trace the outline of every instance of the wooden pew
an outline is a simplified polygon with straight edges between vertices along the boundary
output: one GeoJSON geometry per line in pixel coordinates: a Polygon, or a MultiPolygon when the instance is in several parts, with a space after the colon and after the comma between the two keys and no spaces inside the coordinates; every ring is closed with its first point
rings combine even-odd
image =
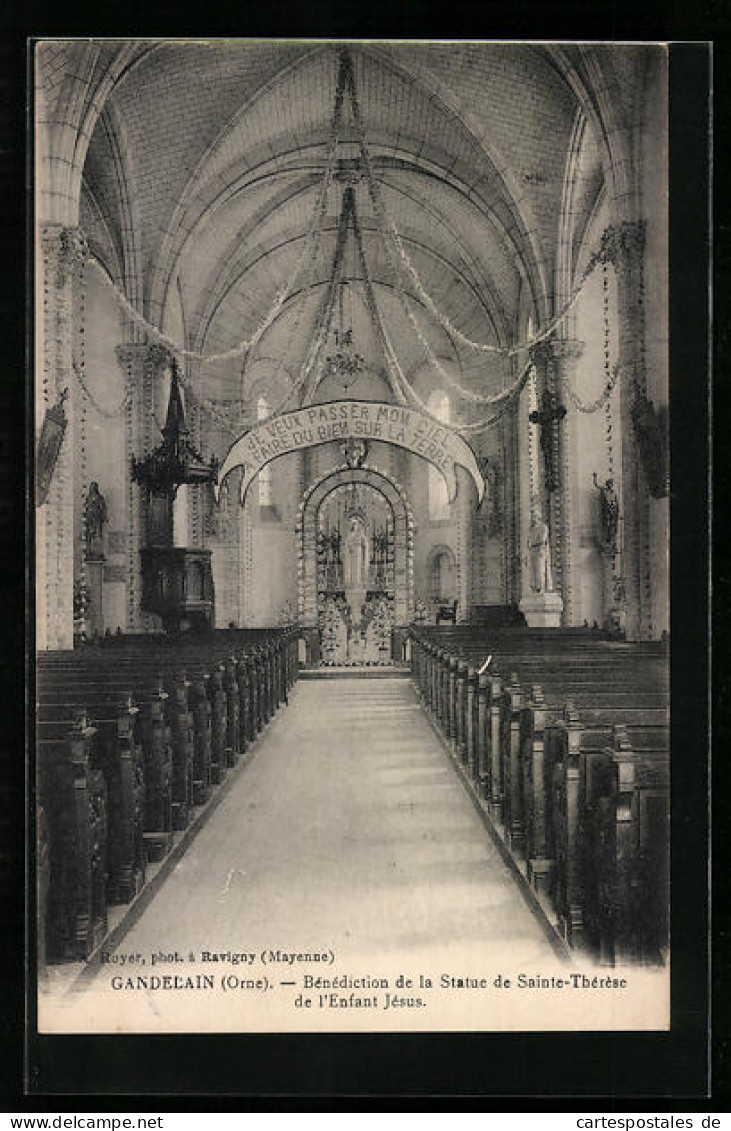
{"type": "MultiPolygon", "coordinates": [[[[237,667],[243,658],[252,668],[248,697],[245,704],[241,702],[241,686],[243,679],[239,679],[239,716],[246,710],[250,716],[245,722],[244,739],[250,741],[272,716],[280,703],[286,701],[287,693],[296,677],[297,656],[296,651],[296,634],[289,630],[253,647],[247,655],[232,655],[227,633],[216,637],[205,648],[199,643],[183,642],[173,650],[167,638],[145,639],[145,649],[151,661],[165,667],[172,655],[179,666],[195,663],[200,667],[213,662],[224,665],[224,671],[231,664],[237,667]]],[[[237,731],[241,724],[236,722],[235,713],[236,698],[227,691],[230,701],[227,719],[227,737],[225,745],[228,762],[241,750],[242,740],[237,731]]],[[[116,660],[128,653],[138,662],[139,658],[132,645],[124,647],[120,644],[106,652],[102,649],[97,655],[112,657],[116,660]]],[[[214,734],[214,749],[217,742],[214,734]]],[[[214,710],[214,732],[216,723],[214,710]]]]}
{"type": "MultiPolygon", "coordinates": [[[[592,722],[587,723],[572,703],[565,707],[564,717],[548,728],[547,743],[553,768],[552,815],[548,830],[549,852],[552,846],[555,863],[552,892],[561,932],[571,945],[581,949],[589,949],[584,913],[590,864],[586,831],[588,804],[603,795],[596,769],[597,752],[603,760],[611,748],[613,734],[624,734],[637,756],[633,765],[659,765],[666,770],[669,758],[668,734],[651,709],[643,719],[638,713],[632,727],[619,722],[617,708],[602,712],[594,709],[592,722]]],[[[624,757],[621,764],[629,766],[631,761],[624,757]]],[[[622,906],[626,906],[628,900],[623,897],[622,906]]],[[[615,776],[613,768],[608,779],[615,776]]]]}
{"type": "Polygon", "coordinates": [[[43,653],[38,656],[38,908],[40,961],[53,960],[87,958],[106,933],[106,904],[131,900],[144,883],[146,860],[159,860],[172,844],[173,828],[184,829],[193,807],[208,800],[212,788],[286,698],[297,675],[297,633],[291,630],[258,634],[243,649],[241,637],[216,634],[205,649],[189,640],[173,645],[159,638],[119,643],[67,653],[43,653]],[[81,892],[89,892],[93,912],[77,912],[81,892]]]}
{"type": "Polygon", "coordinates": [[[173,750],[171,728],[167,715],[168,693],[157,683],[151,687],[137,686],[131,691],[126,680],[116,681],[101,674],[94,679],[82,673],[74,673],[72,677],[56,671],[53,680],[46,678],[40,694],[40,711],[49,711],[66,703],[79,711],[87,711],[104,719],[116,710],[120,701],[125,700],[140,709],[135,724],[135,742],[142,748],[144,767],[144,837],[147,859],[151,862],[161,860],[173,843],[173,750]]]}
{"type": "MultiPolygon", "coordinates": [[[[416,631],[412,634],[412,669],[421,700],[434,715],[475,784],[517,861],[526,860],[529,880],[545,900],[552,900],[562,934],[573,945],[636,962],[639,951],[658,961],[658,915],[665,898],[648,899],[648,882],[638,884],[646,892],[640,901],[623,894],[624,926],[614,923],[611,946],[606,925],[606,868],[592,885],[588,885],[589,834],[607,855],[612,844],[625,844],[617,859],[627,860],[626,837],[638,839],[640,832],[624,833],[622,822],[610,816],[624,808],[616,805],[613,792],[577,789],[576,767],[593,766],[598,755],[606,761],[613,734],[623,727],[633,745],[634,771],[643,788],[628,796],[624,810],[644,814],[643,828],[659,829],[658,836],[644,835],[639,860],[652,856],[662,839],[664,804],[662,780],[668,762],[667,667],[662,648],[653,646],[607,651],[604,643],[573,634],[559,640],[549,635],[539,643],[514,634],[501,641],[488,669],[478,672],[485,659],[485,643],[460,627],[444,648],[446,632],[416,631]],[[643,921],[641,910],[651,904],[657,913],[645,915],[644,942],[638,942],[637,923],[643,921]],[[497,670],[516,663],[507,679],[497,670]]],[[[620,763],[617,752],[607,762],[609,780],[620,763]]],[[[625,876],[615,859],[611,875],[625,876]]],[[[625,756],[622,773],[629,774],[625,756]]],[[[589,771],[590,782],[600,778],[589,771]]]]}
{"type": "Polygon", "coordinates": [[[654,748],[648,744],[641,748],[636,736],[620,724],[615,729],[610,746],[601,751],[583,754],[580,779],[584,797],[584,861],[583,884],[584,926],[589,947],[603,965],[636,962],[656,965],[664,962],[668,939],[669,873],[669,769],[667,745],[660,742],[654,748]]]}
{"type": "Polygon", "coordinates": [[[131,657],[117,658],[112,662],[91,662],[85,657],[81,660],[73,660],[63,667],[57,665],[43,672],[42,684],[45,695],[51,695],[54,685],[69,688],[78,700],[99,690],[111,695],[129,693],[141,707],[158,698],[163,703],[165,724],[170,728],[174,827],[179,830],[185,827],[196,798],[209,796],[211,783],[223,780],[227,759],[226,746],[227,712],[222,667],[211,673],[196,669],[191,680],[179,663],[166,656],[161,661],[155,657],[138,661],[131,657]]]}
{"type": "MultiPolygon", "coordinates": [[[[88,713],[89,723],[95,728],[97,757],[106,783],[108,819],[107,877],[107,899],[110,904],[129,903],[141,889],[145,881],[146,859],[144,836],[144,813],[145,791],[144,758],[139,730],[139,709],[129,700],[118,706],[103,700],[94,703],[93,712],[88,713]]],[[[76,716],[85,712],[83,706],[68,701],[64,703],[42,703],[38,710],[39,722],[71,730],[76,716]]]]}
{"type": "MultiPolygon", "coordinates": [[[[499,715],[499,756],[492,759],[493,770],[498,776],[497,784],[493,783],[492,794],[497,803],[496,808],[505,825],[507,838],[511,846],[522,855],[525,849],[526,785],[523,761],[534,757],[534,752],[526,750],[525,722],[523,718],[524,690],[516,672],[505,685],[497,707],[499,715]]],[[[613,715],[614,720],[624,719],[628,724],[663,726],[667,717],[667,707],[664,696],[651,690],[640,688],[635,683],[621,685],[599,681],[592,683],[571,680],[558,685],[545,685],[539,689],[542,695],[542,710],[560,714],[569,699],[580,712],[584,725],[591,725],[596,717],[601,725],[606,725],[605,720],[613,715]]]]}
{"type": "Polygon", "coordinates": [[[38,772],[38,799],[47,822],[50,862],[45,937],[46,953],[49,961],[73,961],[87,958],[102,940],[107,930],[106,854],[107,834],[107,794],[103,772],[94,763],[96,731],[82,715],[69,729],[68,722],[38,722],[37,728],[38,772]]]}

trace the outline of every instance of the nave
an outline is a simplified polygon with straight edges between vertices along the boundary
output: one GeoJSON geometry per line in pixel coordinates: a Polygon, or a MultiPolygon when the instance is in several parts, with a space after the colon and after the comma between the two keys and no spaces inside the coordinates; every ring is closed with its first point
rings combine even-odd
{"type": "MultiPolygon", "coordinates": [[[[190,950],[263,946],[351,948],[392,967],[402,951],[416,977],[421,953],[456,954],[497,978],[491,952],[517,963],[530,948],[624,978],[654,969],[668,993],[669,547],[666,123],[667,57],[659,45],[256,41],[45,40],[36,45],[37,232],[35,616],[37,663],[34,766],[38,969],[44,1007],[89,964],[94,992],[79,995],[78,1028],[100,1029],[101,956],[190,950]]],[[[481,1013],[417,1006],[423,1027],[540,1025],[539,1014],[492,1015],[494,985],[481,1013]]],[[[153,1023],[134,985],[115,996],[111,1025],[153,1023]]],[[[265,1027],[275,997],[267,990],[255,1016],[236,1014],[231,1025],[265,1027]]],[[[662,1009],[611,1023],[664,1025],[662,1009]]],[[[307,1027],[306,1005],[277,1021],[307,1027]]],[[[595,1008],[585,1008],[577,1027],[598,1023],[595,1008]]]]}
{"type": "Polygon", "coordinates": [[[392,970],[431,967],[435,957],[457,970],[476,961],[490,970],[504,958],[505,947],[530,969],[556,961],[556,951],[527,906],[419,704],[410,678],[357,678],[300,682],[290,705],[262,736],[253,757],[144,913],[118,945],[126,953],[229,951],[279,949],[317,952],[327,948],[356,966],[374,961],[392,970]]]}
{"type": "MultiPolygon", "coordinates": [[[[56,769],[56,793],[43,794],[57,837],[39,929],[52,948],[41,999],[47,1023],[64,1031],[174,1031],[179,1027],[308,1028],[291,1000],[313,968],[346,989],[364,977],[385,977],[392,994],[395,976],[487,980],[502,977],[588,978],[625,986],[628,974],[659,980],[666,962],[668,747],[665,649],[582,632],[480,631],[457,627],[411,631],[409,668],[297,669],[293,635],[284,633],[217,667],[214,656],[231,652],[227,633],[204,644],[118,643],[91,654],[83,673],[80,658],[58,656],[45,664],[41,757],[64,758],[63,717],[82,696],[90,703],[98,726],[75,731],[87,761],[67,736],[75,778],[71,783],[56,769]],[[139,747],[106,734],[106,754],[96,740],[116,689],[131,678],[124,659],[135,668],[143,719],[139,747]],[[187,1006],[156,990],[218,988],[220,978],[259,992],[270,974],[273,1006],[228,1010],[204,994],[193,1021],[187,1006]],[[207,710],[180,714],[174,701],[196,702],[193,654],[208,649],[207,710]],[[166,662],[168,674],[151,678],[154,687],[170,686],[157,746],[151,734],[154,705],[139,683],[166,662]],[[137,762],[144,801],[136,809],[113,762],[137,762]],[[69,829],[70,789],[87,800],[69,829]],[[191,680],[173,673],[184,651],[191,680]],[[201,737],[209,747],[203,767],[197,757],[201,737]],[[59,860],[63,834],[70,859],[59,860]],[[490,662],[474,666],[488,645],[490,662]]],[[[461,987],[436,998],[445,1027],[497,1024],[482,1000],[460,1013],[461,987]]],[[[324,1029],[380,1028],[370,1015],[350,1025],[351,992],[330,1009],[328,994],[318,995],[324,1029]]],[[[420,1028],[434,1020],[400,1014],[393,1028],[420,1028]]]]}

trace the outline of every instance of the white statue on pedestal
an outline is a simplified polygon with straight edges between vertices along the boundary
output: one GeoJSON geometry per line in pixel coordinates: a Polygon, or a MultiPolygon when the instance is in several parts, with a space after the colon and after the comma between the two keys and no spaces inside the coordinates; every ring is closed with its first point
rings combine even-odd
{"type": "Polygon", "coordinates": [[[528,627],[547,628],[559,627],[563,610],[563,604],[560,593],[554,591],[548,525],[543,521],[539,507],[533,507],[527,541],[527,556],[528,588],[519,604],[520,611],[524,614],[528,627]]]}
{"type": "Polygon", "coordinates": [[[344,584],[346,588],[353,588],[359,589],[367,587],[370,562],[370,555],[368,538],[361,519],[354,515],[350,519],[350,527],[344,539],[344,584]]]}
{"type": "Polygon", "coordinates": [[[534,509],[532,513],[531,524],[528,534],[528,557],[530,590],[535,593],[544,593],[553,591],[553,584],[550,553],[549,531],[547,525],[542,519],[538,510],[534,509]]]}

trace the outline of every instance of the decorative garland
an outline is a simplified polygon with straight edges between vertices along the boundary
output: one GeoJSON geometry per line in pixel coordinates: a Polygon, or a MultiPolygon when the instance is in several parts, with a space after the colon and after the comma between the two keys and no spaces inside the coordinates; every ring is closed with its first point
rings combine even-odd
{"type": "MultiPolygon", "coordinates": [[[[643,590],[644,606],[646,613],[647,639],[653,639],[652,578],[650,543],[650,527],[649,494],[646,471],[644,488],[639,495],[640,519],[642,530],[642,547],[644,562],[643,590]]],[[[637,319],[637,332],[635,336],[635,343],[639,343],[639,356],[635,377],[636,382],[638,370],[642,384],[642,393],[646,388],[646,322],[645,297],[644,256],[639,255],[636,259],[638,266],[636,315],[637,319]]],[[[628,233],[630,239],[634,240],[636,246],[639,240],[644,248],[645,231],[643,227],[638,227],[628,233]]],[[[635,450],[639,457],[638,464],[642,463],[639,447],[636,443],[635,450]]]]}
{"type": "MultiPolygon", "coordinates": [[[[43,292],[43,316],[42,383],[41,396],[44,416],[51,405],[51,365],[50,361],[51,343],[49,282],[50,276],[50,255],[48,235],[44,232],[41,239],[43,292]]],[[[42,531],[39,532],[39,554],[44,580],[43,615],[45,623],[45,638],[42,645],[46,648],[51,648],[52,625],[51,620],[52,601],[50,579],[54,576],[51,566],[51,532],[54,513],[50,505],[42,508],[41,517],[42,531]]]]}
{"type": "Polygon", "coordinates": [[[583,414],[592,414],[608,404],[615,386],[618,380],[620,371],[618,361],[612,366],[610,360],[610,332],[609,299],[608,260],[601,260],[602,269],[602,306],[603,328],[603,357],[604,385],[602,391],[595,400],[587,404],[580,399],[572,387],[570,380],[566,380],[566,387],[569,398],[576,409],[583,414]]]}
{"type": "Polygon", "coordinates": [[[608,379],[601,394],[594,401],[589,404],[583,402],[578,398],[569,380],[565,382],[569,398],[576,409],[583,414],[592,414],[608,404],[619,377],[619,363],[617,362],[612,368],[608,379]]]}
{"type": "Polygon", "coordinates": [[[354,209],[353,213],[354,231],[357,247],[363,268],[365,290],[368,307],[386,358],[389,371],[394,383],[397,399],[405,404],[412,390],[404,374],[397,356],[389,337],[387,330],[380,317],[367,264],[360,228],[354,209]]]}
{"type": "Polygon", "coordinates": [[[135,309],[120,288],[116,286],[99,260],[91,256],[92,263],[112,287],[118,300],[131,320],[141,326],[161,344],[167,347],[178,356],[208,364],[245,356],[258,342],[275,319],[299,281],[311,244],[317,242],[326,208],[328,191],[332,176],[344,92],[345,74],[341,65],[336,93],[335,104],[328,142],[326,171],[323,178],[319,197],[295,270],[289,277],[285,287],[277,291],[274,302],[250,338],[242,339],[234,348],[214,354],[205,355],[181,347],[135,309]]]}
{"type": "MultiPolygon", "coordinates": [[[[619,373],[619,364],[611,365],[611,350],[610,346],[611,330],[610,305],[608,270],[608,259],[603,259],[602,265],[603,366],[605,381],[605,387],[592,412],[602,406],[605,414],[605,435],[607,454],[607,482],[602,492],[614,487],[615,477],[613,429],[614,410],[613,395],[619,373]]],[[[620,610],[624,603],[624,586],[618,561],[620,553],[619,528],[619,510],[617,528],[610,544],[609,579],[611,587],[610,608],[620,610]]],[[[606,495],[602,494],[602,505],[606,495]]]]}
{"type": "Polygon", "coordinates": [[[81,365],[72,360],[72,370],[81,391],[83,398],[90,403],[96,412],[102,417],[109,420],[114,420],[121,416],[125,408],[127,398],[129,394],[125,391],[119,403],[113,410],[109,410],[100,405],[88,387],[85,380],[83,362],[81,365]]]}
{"type": "Polygon", "coordinates": [[[87,406],[89,399],[85,383],[82,376],[85,370],[85,328],[86,284],[85,267],[83,261],[80,268],[80,315],[79,338],[79,364],[72,363],[72,368],[79,381],[81,392],[79,409],[80,431],[81,522],[81,557],[79,571],[79,631],[81,643],[85,641],[87,628],[86,617],[88,602],[86,559],[88,548],[86,514],[88,488],[87,435],[87,406]]]}
{"type": "MultiPolygon", "coordinates": [[[[407,302],[402,289],[396,286],[396,290],[405,313],[429,359],[443,380],[463,397],[477,403],[494,406],[502,405],[501,411],[486,419],[472,424],[456,426],[459,432],[477,433],[494,425],[525,385],[531,366],[529,365],[511,387],[492,397],[486,397],[465,389],[447,374],[423,334],[407,302]]],[[[393,274],[397,276],[397,269],[388,238],[388,219],[373,171],[349,54],[345,50],[342,55],[342,66],[345,70],[349,87],[358,146],[366,176],[368,191],[381,234],[386,257],[393,274]]],[[[385,328],[381,327],[387,346],[386,356],[391,366],[393,375],[400,390],[424,412],[432,416],[427,406],[404,376],[397,358],[388,341],[385,328]]],[[[361,257],[365,266],[365,260],[361,250],[361,257]]]]}
{"type": "Polygon", "coordinates": [[[496,354],[509,358],[527,350],[549,337],[572,310],[593,267],[588,267],[572,291],[567,302],[561,311],[546,323],[539,333],[520,343],[509,347],[475,342],[453,325],[450,319],[440,311],[435,302],[424,287],[406,251],[401,238],[393,222],[389,221],[389,230],[405,270],[412,279],[423,302],[448,333],[466,347],[480,352],[496,354]]]}
{"type": "MultiPolygon", "coordinates": [[[[127,565],[128,581],[127,604],[127,631],[134,631],[137,626],[136,618],[137,556],[135,549],[141,532],[138,521],[137,506],[139,499],[131,474],[126,476],[127,490],[127,565]]],[[[127,394],[125,400],[125,453],[128,467],[136,454],[133,403],[134,376],[132,358],[128,353],[124,360],[125,366],[125,383],[127,394]]]]}
{"type": "Polygon", "coordinates": [[[534,426],[530,419],[531,413],[538,411],[538,405],[535,368],[529,374],[530,379],[528,413],[526,419],[528,442],[528,453],[530,488],[530,499],[529,504],[531,511],[539,498],[538,463],[534,433],[534,426]]]}
{"type": "MultiPolygon", "coordinates": [[[[383,226],[384,244],[388,242],[388,236],[392,239],[405,272],[412,279],[423,302],[447,332],[467,347],[478,351],[512,357],[526,350],[550,336],[574,306],[588,277],[601,259],[602,248],[591,257],[584,273],[572,291],[568,301],[561,312],[553,317],[537,334],[523,342],[509,347],[475,342],[462,333],[440,310],[424,286],[404,247],[403,242],[393,221],[388,218],[382,204],[375,180],[365,139],[352,65],[348,54],[345,49],[342,54],[343,64],[346,68],[359,147],[366,172],[370,194],[377,217],[383,226]]],[[[469,396],[469,390],[462,391],[469,396]]]]}
{"type": "MultiPolygon", "coordinates": [[[[90,260],[111,287],[128,317],[178,356],[208,364],[245,356],[258,342],[277,316],[299,281],[308,257],[310,272],[314,268],[334,165],[342,107],[346,86],[349,91],[359,146],[371,198],[390,266],[395,275],[403,272],[412,280],[424,304],[446,331],[468,348],[509,358],[517,355],[549,337],[574,306],[589,276],[599,263],[611,260],[613,249],[603,244],[592,256],[563,309],[536,334],[513,346],[503,346],[474,342],[455,327],[427,292],[409,258],[397,229],[385,211],[370,160],[351,61],[347,51],[342,51],[333,117],[328,138],[326,169],[317,203],[297,265],[286,286],[278,291],[272,306],[252,335],[227,351],[206,355],[183,348],[137,311],[96,258],[90,260]]],[[[462,386],[443,369],[423,334],[401,290],[397,288],[405,313],[421,344],[442,379],[464,399],[476,404],[494,406],[511,399],[519,388],[507,390],[493,397],[484,396],[462,386]]],[[[323,344],[321,339],[328,320],[326,310],[311,347],[301,380],[292,388],[282,406],[308,378],[323,344]]],[[[408,385],[391,349],[386,347],[386,358],[398,386],[408,385]]],[[[224,416],[217,416],[215,407],[201,398],[195,399],[227,428],[232,428],[224,416]]],[[[490,426],[491,420],[480,424],[480,428],[490,426]]]]}
{"type": "MultiPolygon", "coordinates": [[[[134,307],[121,289],[112,279],[103,263],[93,255],[89,255],[89,261],[110,289],[130,320],[179,357],[199,361],[205,365],[243,357],[256,345],[275,319],[299,281],[307,254],[307,243],[314,235],[315,222],[320,210],[316,205],[312,223],[305,239],[305,244],[294,273],[285,287],[277,292],[272,306],[250,338],[243,339],[231,349],[213,354],[203,354],[183,347],[146,318],[134,307]]],[[[598,261],[591,260],[561,311],[546,323],[539,333],[512,346],[500,346],[474,342],[455,327],[439,309],[418,278],[418,274],[410,261],[399,236],[398,242],[394,239],[400,258],[406,261],[403,265],[413,279],[421,299],[447,332],[468,348],[509,358],[524,352],[551,335],[573,308],[598,261]]],[[[331,179],[331,166],[328,166],[323,182],[324,196],[331,179]]],[[[387,220],[390,235],[398,234],[391,221],[387,220]]],[[[471,391],[465,390],[468,397],[471,391]]]]}
{"type": "MultiPolygon", "coordinates": [[[[467,402],[500,410],[482,421],[456,426],[459,432],[476,434],[493,426],[510,407],[525,385],[532,366],[526,367],[512,385],[491,397],[463,387],[444,369],[422,330],[397,279],[401,273],[411,279],[427,309],[450,335],[470,349],[510,358],[546,340],[574,306],[596,266],[616,262],[618,240],[605,232],[601,246],[592,256],[563,309],[527,340],[508,347],[472,341],[452,324],[425,289],[394,224],[386,212],[371,162],[350,55],[346,48],[341,52],[334,108],[328,138],[326,167],[318,199],[297,265],[286,286],[278,291],[273,304],[251,337],[229,350],[207,355],[184,349],[136,311],[96,258],[91,260],[112,288],[130,318],[178,356],[208,364],[242,356],[244,360],[276,318],[293,291],[307,265],[307,286],[302,289],[297,305],[295,332],[289,336],[289,344],[295,339],[305,305],[305,296],[311,288],[335,162],[344,97],[347,89],[351,102],[353,120],[369,193],[388,262],[396,284],[395,289],[405,315],[428,359],[444,384],[467,402]]],[[[410,401],[431,416],[425,403],[406,379],[375,304],[357,222],[354,215],[354,227],[364,271],[366,296],[398,401],[410,401]]],[[[271,413],[277,416],[301,389],[310,383],[312,396],[325,374],[311,380],[329,328],[334,291],[330,288],[298,379],[271,413]]],[[[233,423],[213,402],[199,395],[183,377],[185,392],[232,436],[256,421],[254,416],[241,414],[233,423]]],[[[578,412],[593,413],[605,404],[619,375],[615,370],[599,397],[587,406],[569,386],[568,393],[578,412]]],[[[112,412],[102,409],[85,389],[96,410],[110,420],[124,409],[124,401],[112,412]]],[[[281,357],[277,373],[281,372],[287,354],[281,357]]]]}
{"type": "MultiPolygon", "coordinates": [[[[305,296],[312,288],[327,204],[327,199],[333,175],[345,87],[345,72],[341,63],[336,91],[334,108],[328,137],[326,170],[322,187],[308,235],[308,240],[312,239],[312,248],[309,260],[306,284],[302,289],[296,310],[295,324],[290,334],[287,349],[281,357],[276,376],[280,375],[291,344],[296,339],[301,317],[305,307],[305,296]]],[[[302,368],[298,379],[271,415],[275,415],[282,411],[294,394],[306,384],[321,347],[321,343],[317,343],[317,348],[308,355],[308,362],[302,368]]]]}

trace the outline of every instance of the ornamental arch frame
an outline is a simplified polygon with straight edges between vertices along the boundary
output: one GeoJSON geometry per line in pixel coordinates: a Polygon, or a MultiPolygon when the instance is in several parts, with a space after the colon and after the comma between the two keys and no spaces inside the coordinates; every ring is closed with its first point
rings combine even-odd
{"type": "Polygon", "coordinates": [[[391,507],[394,518],[394,563],[395,579],[394,622],[396,628],[405,627],[413,621],[414,561],[413,540],[415,527],[413,513],[404,489],[389,474],[374,467],[365,466],[353,468],[344,465],[330,470],[318,478],[305,492],[300,505],[296,532],[298,540],[298,619],[301,627],[316,627],[318,622],[317,591],[317,519],[321,505],[334,489],[342,485],[355,484],[370,486],[383,495],[391,507]]]}

